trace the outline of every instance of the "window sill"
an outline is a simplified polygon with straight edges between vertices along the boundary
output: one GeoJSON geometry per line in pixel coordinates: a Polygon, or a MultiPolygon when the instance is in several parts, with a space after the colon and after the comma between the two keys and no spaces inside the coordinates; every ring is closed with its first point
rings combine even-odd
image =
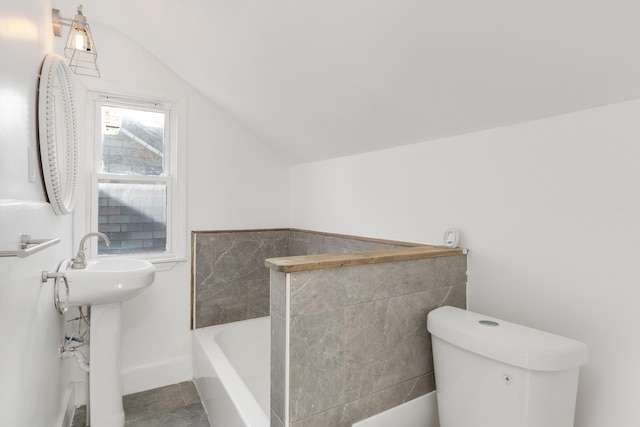
{"type": "Polygon", "coordinates": [[[153,259],[147,260],[153,264],[158,272],[164,271],[168,271],[174,268],[178,263],[187,261],[187,258],[169,258],[165,259],[153,259]]]}

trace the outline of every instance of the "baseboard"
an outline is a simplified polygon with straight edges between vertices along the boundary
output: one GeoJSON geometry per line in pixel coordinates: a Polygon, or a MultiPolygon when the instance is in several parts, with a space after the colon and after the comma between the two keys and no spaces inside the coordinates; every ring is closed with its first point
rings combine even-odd
{"type": "Polygon", "coordinates": [[[193,365],[191,355],[176,359],[174,359],[153,364],[139,366],[121,371],[123,395],[131,394],[185,381],[189,381],[193,379],[193,365]]]}

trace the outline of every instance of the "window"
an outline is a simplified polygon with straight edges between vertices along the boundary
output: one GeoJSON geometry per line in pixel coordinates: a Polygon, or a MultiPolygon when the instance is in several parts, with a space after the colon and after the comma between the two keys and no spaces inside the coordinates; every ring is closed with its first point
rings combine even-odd
{"type": "Polygon", "coordinates": [[[89,215],[91,231],[100,231],[110,237],[111,245],[107,247],[102,239],[92,241],[91,256],[131,256],[154,260],[168,260],[184,257],[184,200],[178,200],[185,195],[177,189],[183,180],[179,173],[177,127],[177,108],[175,102],[162,102],[94,94],[94,123],[93,166],[90,191],[91,207],[89,215]]]}

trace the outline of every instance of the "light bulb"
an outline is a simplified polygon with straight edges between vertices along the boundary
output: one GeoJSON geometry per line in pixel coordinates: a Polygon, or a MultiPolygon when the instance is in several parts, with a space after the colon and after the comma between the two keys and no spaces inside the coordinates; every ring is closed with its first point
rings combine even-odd
{"type": "Polygon", "coordinates": [[[81,51],[79,50],[83,51],[86,50],[86,32],[82,30],[78,29],[76,29],[75,40],[75,49],[81,51]]]}

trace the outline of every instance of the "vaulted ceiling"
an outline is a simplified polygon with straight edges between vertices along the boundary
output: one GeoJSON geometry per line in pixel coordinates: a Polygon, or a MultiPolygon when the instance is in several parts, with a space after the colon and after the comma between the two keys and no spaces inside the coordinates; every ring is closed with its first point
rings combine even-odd
{"type": "MultiPolygon", "coordinates": [[[[370,151],[523,122],[640,97],[640,1],[525,1],[303,0],[83,0],[84,10],[90,21],[122,31],[140,43],[194,87],[237,118],[295,164],[370,151]]],[[[73,11],[75,2],[66,1],[73,11]]]]}

